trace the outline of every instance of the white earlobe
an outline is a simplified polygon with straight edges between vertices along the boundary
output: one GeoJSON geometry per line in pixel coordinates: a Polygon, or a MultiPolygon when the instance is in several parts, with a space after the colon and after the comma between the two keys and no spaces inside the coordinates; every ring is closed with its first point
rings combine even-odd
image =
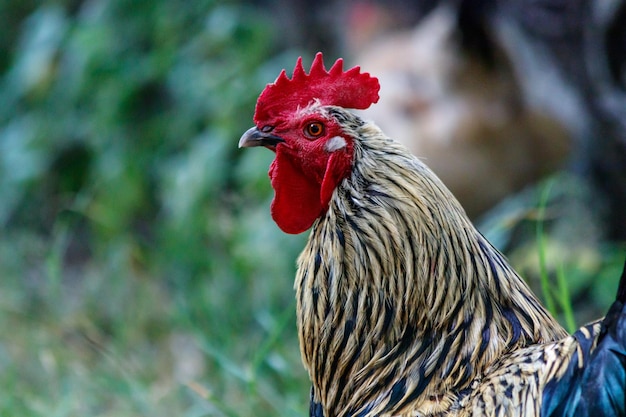
{"type": "Polygon", "coordinates": [[[335,136],[327,141],[325,145],[325,150],[328,152],[334,152],[340,149],[341,149],[345,148],[347,144],[345,139],[343,137],[339,136],[335,136]]]}

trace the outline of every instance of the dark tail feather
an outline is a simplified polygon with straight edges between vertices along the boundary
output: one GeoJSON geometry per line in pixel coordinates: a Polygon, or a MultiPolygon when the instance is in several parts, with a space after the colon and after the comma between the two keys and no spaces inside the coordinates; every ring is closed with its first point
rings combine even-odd
{"type": "Polygon", "coordinates": [[[626,303],[626,261],[625,261],[623,270],[618,287],[616,301],[621,302],[622,304],[626,303]]]}
{"type": "Polygon", "coordinates": [[[593,337],[587,337],[588,333],[579,330],[574,335],[580,344],[583,355],[582,362],[576,354],[570,363],[567,372],[558,380],[550,381],[543,392],[542,417],[596,417],[600,416],[613,417],[626,417],[626,262],[618,287],[616,299],[602,322],[600,331],[597,337],[597,346],[593,348],[593,337]]]}

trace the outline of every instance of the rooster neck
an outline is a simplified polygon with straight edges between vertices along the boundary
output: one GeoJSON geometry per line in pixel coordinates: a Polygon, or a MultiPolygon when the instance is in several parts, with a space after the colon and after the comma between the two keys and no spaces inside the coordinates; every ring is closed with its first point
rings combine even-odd
{"type": "MultiPolygon", "coordinates": [[[[314,400],[322,404],[326,415],[341,415],[398,412],[407,406],[450,407],[458,392],[468,387],[499,356],[516,346],[557,339],[564,335],[562,328],[553,320],[503,258],[473,227],[454,198],[428,169],[401,146],[383,138],[370,137],[355,146],[355,162],[352,175],[337,189],[326,214],[314,224],[308,243],[299,259],[295,286],[297,294],[299,334],[303,360],[313,382],[314,400]]],[[[376,134],[376,130],[367,127],[360,135],[376,134]]]]}

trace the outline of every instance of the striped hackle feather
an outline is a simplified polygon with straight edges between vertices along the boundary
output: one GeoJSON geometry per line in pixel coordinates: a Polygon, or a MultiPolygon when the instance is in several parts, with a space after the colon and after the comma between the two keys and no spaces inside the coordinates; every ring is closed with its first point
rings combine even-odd
{"type": "Polygon", "coordinates": [[[389,139],[374,125],[338,107],[320,107],[316,109],[339,121],[354,141],[353,171],[335,190],[327,211],[314,223],[307,245],[299,258],[295,287],[297,294],[297,318],[303,361],[313,383],[311,413],[315,416],[412,416],[433,415],[458,408],[472,388],[503,355],[528,345],[558,340],[566,336],[565,331],[546,311],[501,254],[475,229],[457,201],[433,173],[401,145],[389,139]]]}

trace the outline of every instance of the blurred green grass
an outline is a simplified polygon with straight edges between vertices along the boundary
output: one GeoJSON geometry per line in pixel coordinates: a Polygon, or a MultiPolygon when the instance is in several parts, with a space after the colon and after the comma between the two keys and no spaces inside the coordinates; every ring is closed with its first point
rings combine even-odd
{"type": "MultiPolygon", "coordinates": [[[[113,416],[302,415],[307,408],[307,380],[300,363],[295,326],[292,287],[294,260],[303,237],[285,237],[266,217],[271,190],[265,178],[271,154],[237,152],[238,137],[251,123],[257,93],[282,68],[280,54],[272,48],[274,33],[262,18],[264,11],[239,2],[197,1],[193,2],[98,0],[87,2],[4,2],[2,11],[9,35],[0,46],[10,58],[0,67],[0,229],[0,390],[0,415],[113,416]]],[[[293,61],[294,51],[281,57],[293,61]]]]}
{"type": "MultiPolygon", "coordinates": [[[[271,221],[268,210],[271,191],[266,174],[272,153],[236,150],[238,137],[251,123],[257,93],[284,68],[293,65],[297,51],[279,51],[267,11],[244,2],[200,0],[192,2],[107,0],[40,2],[8,0],[0,8],[7,35],[0,43],[0,168],[0,414],[4,416],[306,416],[309,384],[299,358],[292,287],[295,261],[306,236],[284,236],[271,221]]],[[[590,288],[606,286],[593,301],[594,313],[608,305],[619,271],[607,270],[608,279],[597,285],[591,279],[620,256],[594,258],[586,270],[573,262],[565,273],[580,284],[569,286],[574,298],[590,288]]],[[[509,240],[511,210],[498,225],[485,226],[504,247],[509,240]]],[[[537,253],[529,250],[513,258],[533,277],[537,253]]],[[[536,220],[522,213],[513,224],[534,225],[536,220]]]]}

